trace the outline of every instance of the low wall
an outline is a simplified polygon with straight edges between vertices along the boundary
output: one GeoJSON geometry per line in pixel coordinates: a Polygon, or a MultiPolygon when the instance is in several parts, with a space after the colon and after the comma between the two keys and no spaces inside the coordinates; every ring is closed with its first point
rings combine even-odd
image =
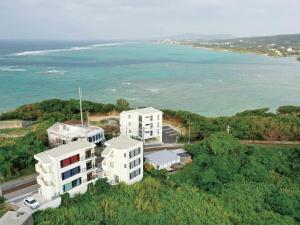
{"type": "Polygon", "coordinates": [[[59,197],[55,199],[46,203],[41,205],[39,208],[39,210],[43,210],[49,208],[56,208],[60,206],[61,202],[61,197],[59,197]]]}
{"type": "Polygon", "coordinates": [[[19,120],[15,120],[13,121],[0,121],[0,129],[18,128],[21,128],[29,126],[33,124],[35,122],[31,121],[25,121],[19,120]]]}

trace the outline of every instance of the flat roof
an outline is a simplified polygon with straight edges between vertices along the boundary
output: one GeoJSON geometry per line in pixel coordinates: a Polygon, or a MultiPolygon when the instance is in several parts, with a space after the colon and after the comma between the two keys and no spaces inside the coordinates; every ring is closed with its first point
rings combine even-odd
{"type": "Polygon", "coordinates": [[[41,159],[46,162],[49,161],[49,156],[55,158],[73,152],[74,150],[78,150],[83,149],[92,148],[96,146],[94,143],[89,142],[86,140],[81,140],[81,139],[76,141],[56,147],[46,151],[36,154],[35,157],[37,157],[41,159]]]}
{"type": "Polygon", "coordinates": [[[137,112],[141,114],[145,114],[156,113],[163,112],[159,110],[152,107],[145,107],[147,108],[133,109],[135,110],[122,111],[125,113],[133,113],[137,112]]]}
{"type": "Polygon", "coordinates": [[[70,137],[85,137],[89,135],[90,133],[95,132],[104,132],[103,128],[94,126],[83,126],[79,124],[69,124],[57,122],[56,123],[51,126],[51,127],[47,129],[48,132],[55,133],[61,136],[70,137]]]}
{"type": "Polygon", "coordinates": [[[163,151],[159,151],[143,156],[146,158],[152,163],[160,166],[173,161],[181,159],[180,158],[180,157],[174,153],[170,151],[166,150],[161,150],[163,151]]]}
{"type": "Polygon", "coordinates": [[[105,142],[106,145],[111,148],[122,149],[127,149],[131,147],[135,146],[142,143],[141,141],[125,136],[122,135],[105,142]]]}

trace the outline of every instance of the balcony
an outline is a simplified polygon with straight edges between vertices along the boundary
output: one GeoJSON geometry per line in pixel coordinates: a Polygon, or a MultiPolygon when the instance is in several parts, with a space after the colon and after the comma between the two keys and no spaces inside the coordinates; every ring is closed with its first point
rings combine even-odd
{"type": "Polygon", "coordinates": [[[80,157],[80,160],[83,161],[93,159],[97,157],[95,154],[96,153],[90,153],[92,154],[80,157]]]}
{"type": "Polygon", "coordinates": [[[49,167],[46,169],[43,167],[42,167],[40,163],[36,163],[38,164],[35,164],[35,168],[38,173],[43,174],[51,173],[51,171],[49,167]]]}
{"type": "Polygon", "coordinates": [[[81,169],[82,174],[83,173],[92,171],[96,169],[97,169],[95,164],[92,164],[92,166],[84,168],[81,169]]]}
{"type": "Polygon", "coordinates": [[[46,180],[45,180],[43,176],[39,175],[37,178],[37,183],[41,186],[54,186],[54,184],[50,179],[46,180]]]}

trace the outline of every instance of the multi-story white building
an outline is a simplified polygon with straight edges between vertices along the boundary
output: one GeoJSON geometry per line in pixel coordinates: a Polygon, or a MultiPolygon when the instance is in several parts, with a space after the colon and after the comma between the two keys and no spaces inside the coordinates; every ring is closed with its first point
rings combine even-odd
{"type": "Polygon", "coordinates": [[[104,143],[107,146],[101,154],[103,158],[104,158],[102,162],[103,176],[106,177],[111,184],[116,184],[120,182],[124,182],[128,184],[132,184],[139,181],[143,179],[143,142],[124,136],[119,136],[108,141],[104,143]]]}
{"type": "Polygon", "coordinates": [[[34,157],[38,162],[34,167],[39,174],[37,178],[37,182],[40,186],[39,193],[45,200],[51,200],[66,192],[67,192],[72,196],[78,193],[84,193],[87,189],[87,184],[97,181],[96,167],[95,144],[84,140],[78,140],[34,155],[34,157]]]}
{"type": "Polygon", "coordinates": [[[162,119],[163,115],[162,111],[156,109],[152,107],[144,108],[134,110],[124,111],[120,113],[120,129],[121,135],[132,137],[136,137],[144,141],[151,140],[157,140],[162,142],[162,126],[163,128],[162,119]]]}
{"type": "Polygon", "coordinates": [[[49,128],[47,129],[48,137],[49,142],[50,146],[59,146],[63,144],[66,144],[79,139],[85,139],[90,142],[97,144],[102,143],[105,141],[104,131],[102,128],[94,126],[71,125],[57,122],[49,128]]]}

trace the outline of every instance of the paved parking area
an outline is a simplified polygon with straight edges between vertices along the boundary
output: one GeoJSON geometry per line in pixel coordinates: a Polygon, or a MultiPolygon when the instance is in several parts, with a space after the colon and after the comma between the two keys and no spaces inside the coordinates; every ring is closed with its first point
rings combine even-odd
{"type": "Polygon", "coordinates": [[[166,143],[176,143],[177,138],[179,135],[179,134],[176,130],[169,126],[165,125],[164,127],[163,125],[163,142],[166,143]]]}

